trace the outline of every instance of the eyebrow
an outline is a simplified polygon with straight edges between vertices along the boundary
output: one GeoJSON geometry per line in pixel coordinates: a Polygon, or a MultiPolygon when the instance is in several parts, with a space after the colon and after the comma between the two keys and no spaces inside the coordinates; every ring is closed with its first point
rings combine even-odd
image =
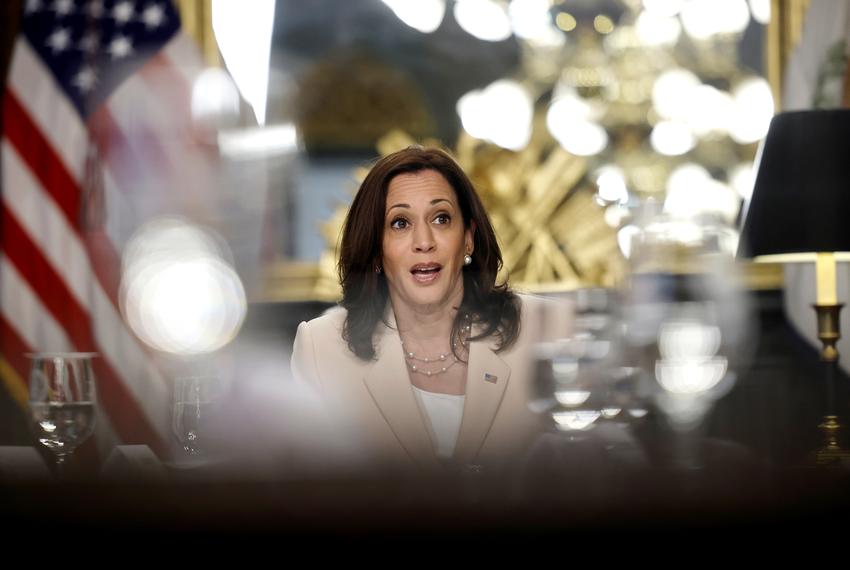
{"type": "MultiPolygon", "coordinates": [[[[405,203],[399,203],[391,206],[387,209],[387,213],[394,208],[410,208],[411,206],[405,203]]],[[[441,202],[446,202],[452,205],[452,204],[448,199],[442,198],[436,198],[430,202],[431,206],[441,202]]]]}

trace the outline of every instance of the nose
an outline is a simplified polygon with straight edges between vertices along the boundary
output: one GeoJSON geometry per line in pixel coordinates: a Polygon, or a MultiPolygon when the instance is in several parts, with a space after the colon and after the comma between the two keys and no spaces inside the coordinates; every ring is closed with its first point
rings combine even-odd
{"type": "Polygon", "coordinates": [[[413,236],[414,241],[413,244],[415,252],[419,252],[426,253],[432,251],[435,247],[435,242],[432,229],[429,224],[418,224],[414,231],[413,236]]]}

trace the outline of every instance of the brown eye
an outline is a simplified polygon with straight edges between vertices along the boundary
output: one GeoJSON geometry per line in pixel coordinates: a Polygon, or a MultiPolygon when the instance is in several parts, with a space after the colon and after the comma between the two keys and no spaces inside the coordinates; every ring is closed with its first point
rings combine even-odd
{"type": "Polygon", "coordinates": [[[450,215],[445,213],[441,213],[435,217],[434,221],[439,224],[446,224],[450,222],[451,221],[451,217],[450,215]]]}
{"type": "Polygon", "coordinates": [[[390,227],[397,230],[407,228],[408,224],[407,220],[403,218],[396,218],[390,223],[390,227]]]}

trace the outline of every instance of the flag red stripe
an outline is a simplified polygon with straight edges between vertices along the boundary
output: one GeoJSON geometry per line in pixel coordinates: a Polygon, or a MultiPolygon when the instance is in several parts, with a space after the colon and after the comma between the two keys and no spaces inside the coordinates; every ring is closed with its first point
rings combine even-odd
{"type": "Polygon", "coordinates": [[[11,90],[7,90],[3,106],[5,135],[42,186],[53,198],[64,214],[69,223],[81,238],[82,243],[88,252],[92,268],[106,294],[116,309],[119,307],[118,296],[120,281],[120,257],[105,232],[98,230],[82,233],[80,223],[80,186],[67,170],[60,158],[38,128],[32,121],[27,111],[23,108],[11,90]]]}
{"type": "Polygon", "coordinates": [[[94,350],[94,343],[88,331],[88,315],[69,291],[64,281],[47,260],[4,203],[0,215],[2,226],[2,241],[5,255],[31,286],[43,304],[65,330],[71,340],[79,350],[90,351],[94,350]]]}
{"type": "MultiPolygon", "coordinates": [[[[47,309],[65,330],[77,350],[100,352],[91,329],[89,316],[73,297],[60,277],[44,258],[41,252],[25,233],[7,207],[2,207],[2,236],[6,255],[33,289],[47,309]]],[[[125,443],[147,443],[156,452],[166,452],[166,447],[141,410],[138,404],[104,356],[95,360],[94,367],[98,380],[98,392],[111,421],[125,443]]]]}
{"type": "Polygon", "coordinates": [[[28,112],[20,103],[12,89],[6,89],[3,105],[3,125],[4,135],[16,149],[33,174],[40,182],[43,188],[48,191],[60,208],[71,226],[80,232],[80,193],[78,185],[50,144],[43,136],[40,129],[33,122],[28,112]]]}
{"type": "Polygon", "coordinates": [[[114,370],[104,357],[100,357],[93,360],[93,367],[98,383],[98,401],[109,416],[110,421],[125,444],[147,444],[158,457],[167,457],[169,453],[168,447],[162,438],[150,424],[147,418],[141,411],[135,398],[127,391],[126,387],[118,378],[114,370]]]}
{"type": "MultiPolygon", "coordinates": [[[[109,238],[103,230],[94,230],[86,233],[83,237],[83,243],[88,254],[92,268],[103,290],[116,310],[120,312],[118,295],[121,277],[120,273],[121,267],[120,257],[109,238]]],[[[137,343],[144,351],[146,346],[137,343]]]]}
{"type": "MultiPolygon", "coordinates": [[[[103,160],[110,165],[111,170],[121,173],[121,178],[128,180],[144,180],[150,176],[150,169],[157,173],[166,172],[177,167],[162,150],[155,135],[146,136],[144,140],[136,143],[128,138],[112,116],[107,105],[103,105],[90,115],[87,124],[89,133],[103,160]]],[[[130,189],[118,187],[124,193],[130,193],[130,189]]],[[[142,136],[141,132],[134,134],[136,139],[142,136]]]]}

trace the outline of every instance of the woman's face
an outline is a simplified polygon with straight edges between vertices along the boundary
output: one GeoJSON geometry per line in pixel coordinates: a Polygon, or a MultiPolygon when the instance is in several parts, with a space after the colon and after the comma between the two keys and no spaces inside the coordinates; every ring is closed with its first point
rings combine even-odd
{"type": "Polygon", "coordinates": [[[385,210],[382,263],[393,304],[403,303],[414,309],[424,310],[448,305],[459,306],[463,296],[462,268],[464,255],[473,251],[473,228],[465,229],[461,212],[454,189],[440,173],[434,170],[424,170],[413,173],[403,173],[393,178],[389,184],[385,210]]]}

